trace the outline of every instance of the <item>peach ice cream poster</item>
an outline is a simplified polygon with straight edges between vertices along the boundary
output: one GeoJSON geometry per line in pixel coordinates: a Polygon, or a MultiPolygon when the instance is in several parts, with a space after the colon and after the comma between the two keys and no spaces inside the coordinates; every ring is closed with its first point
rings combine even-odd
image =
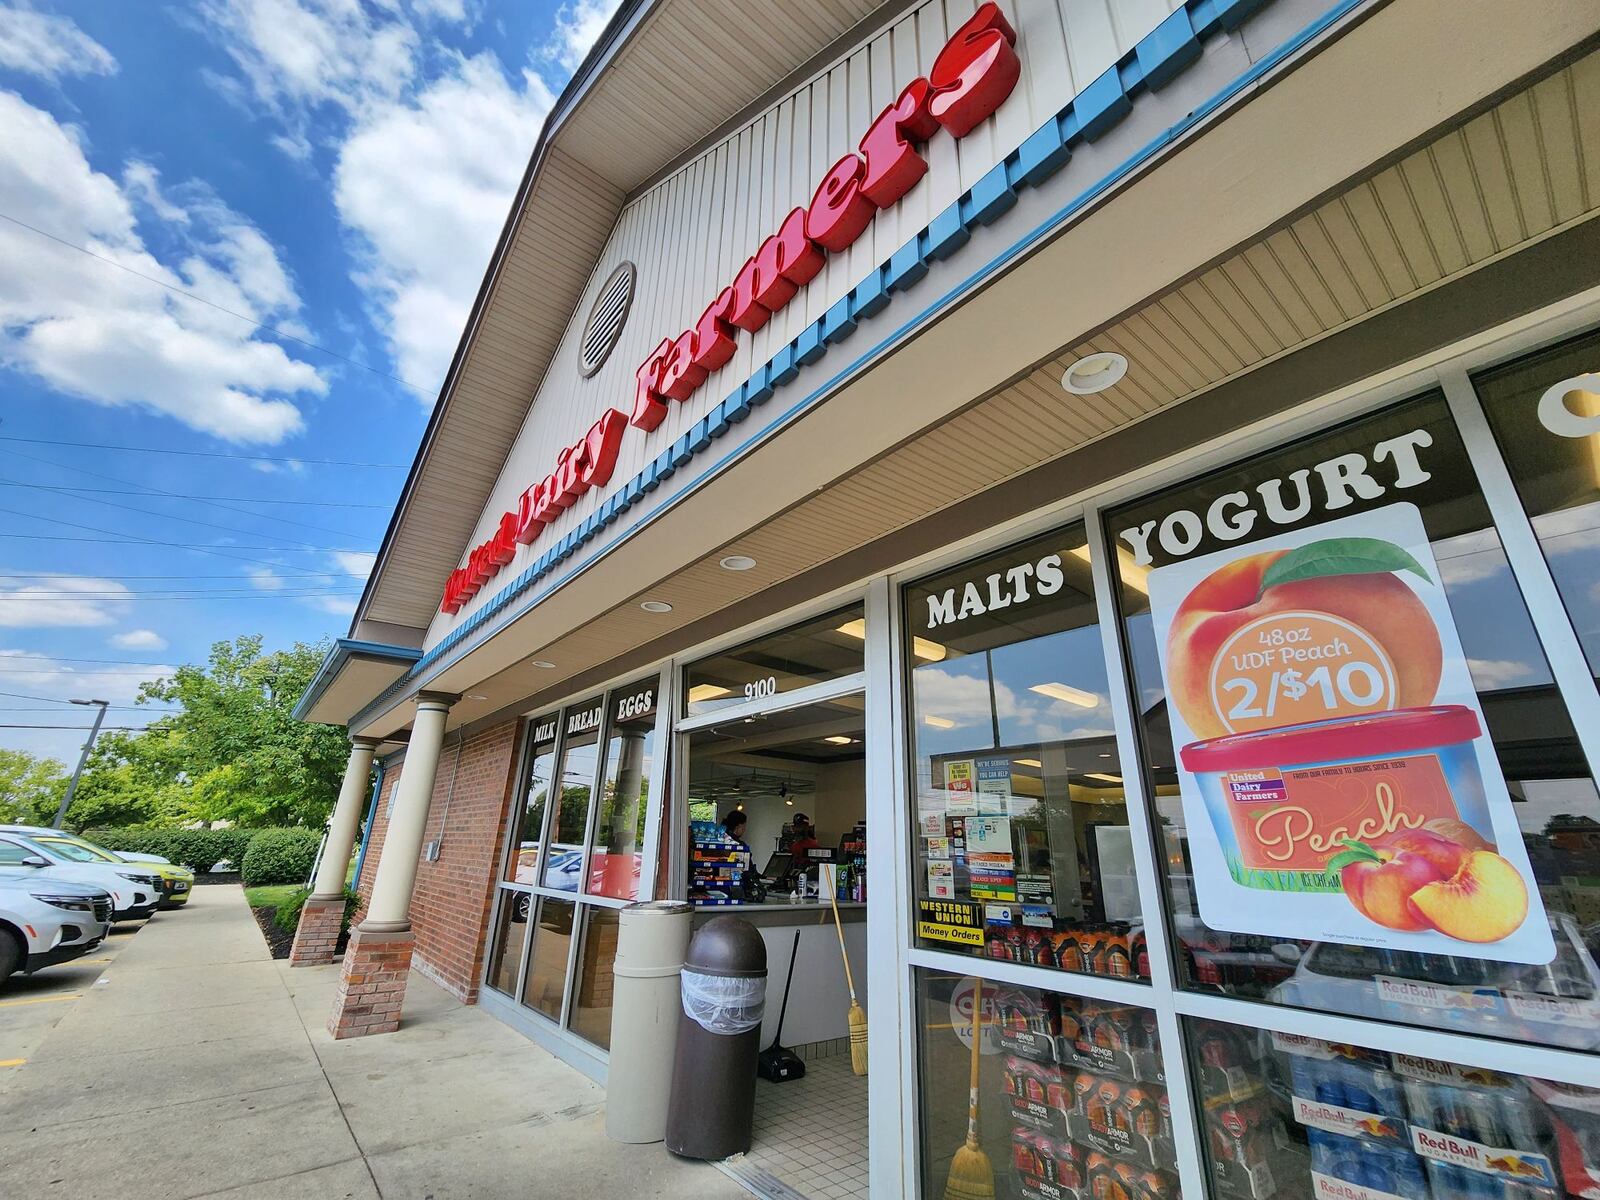
{"type": "Polygon", "coordinates": [[[1214,929],[1532,964],[1548,963],[1555,955],[1551,933],[1419,512],[1413,504],[1399,503],[1154,569],[1148,580],[1201,917],[1214,929]]]}

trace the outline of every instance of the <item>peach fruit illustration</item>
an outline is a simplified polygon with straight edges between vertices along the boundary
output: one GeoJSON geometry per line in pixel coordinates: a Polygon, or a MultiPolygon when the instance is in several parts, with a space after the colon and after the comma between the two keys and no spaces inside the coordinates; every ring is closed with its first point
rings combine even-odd
{"type": "Polygon", "coordinates": [[[1412,932],[1430,928],[1428,918],[1410,907],[1411,897],[1424,887],[1447,878],[1433,853],[1402,849],[1368,847],[1361,843],[1350,843],[1353,848],[1333,861],[1350,856],[1355,858],[1340,867],[1341,882],[1347,898],[1367,918],[1387,928],[1412,932]]]}
{"type": "Polygon", "coordinates": [[[1493,851],[1477,850],[1471,852],[1458,872],[1450,878],[1424,884],[1410,898],[1410,908],[1432,927],[1452,938],[1475,943],[1488,943],[1502,940],[1520,927],[1530,910],[1527,888],[1521,875],[1509,861],[1493,851]]]}
{"type": "Polygon", "coordinates": [[[1469,846],[1438,832],[1423,828],[1414,830],[1404,830],[1391,834],[1374,844],[1380,853],[1387,851],[1398,854],[1402,851],[1426,860],[1437,870],[1439,879],[1448,879],[1457,873],[1472,850],[1479,847],[1469,846]]]}
{"type": "Polygon", "coordinates": [[[1495,844],[1487,840],[1468,824],[1456,818],[1448,817],[1437,817],[1426,822],[1422,828],[1458,844],[1468,850],[1495,850],[1495,844]]]}
{"type": "Polygon", "coordinates": [[[1433,619],[1419,597],[1393,571],[1383,570],[1295,579],[1263,588],[1263,578],[1274,563],[1292,551],[1277,550],[1246,556],[1221,566],[1192,589],[1175,613],[1168,637],[1169,693],[1198,740],[1205,740],[1229,733],[1211,696],[1210,675],[1218,651],[1233,633],[1245,624],[1277,612],[1314,611],[1341,618],[1368,632],[1393,660],[1396,682],[1395,708],[1420,707],[1433,703],[1440,679],[1443,652],[1433,619]]]}

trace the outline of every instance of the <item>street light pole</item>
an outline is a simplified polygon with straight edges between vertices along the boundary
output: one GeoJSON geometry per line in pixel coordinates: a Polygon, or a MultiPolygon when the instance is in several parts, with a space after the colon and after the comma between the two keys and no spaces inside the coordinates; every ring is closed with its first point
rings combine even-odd
{"type": "Polygon", "coordinates": [[[95,742],[108,708],[108,702],[103,700],[85,700],[73,699],[70,703],[87,706],[98,706],[98,711],[83,747],[76,767],[59,808],[53,827],[57,829],[63,828],[65,819],[73,798],[86,762],[95,742]]]}

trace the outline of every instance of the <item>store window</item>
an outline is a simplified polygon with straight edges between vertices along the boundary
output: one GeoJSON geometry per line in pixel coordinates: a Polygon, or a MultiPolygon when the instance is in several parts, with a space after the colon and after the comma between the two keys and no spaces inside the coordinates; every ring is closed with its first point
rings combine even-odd
{"type": "Polygon", "coordinates": [[[575,909],[574,902],[542,897],[538,902],[530,959],[521,1002],[553,1020],[560,1020],[566,987],[575,909]]]}
{"type": "Polygon", "coordinates": [[[511,850],[506,863],[505,878],[511,882],[533,884],[537,879],[537,866],[554,765],[555,741],[559,716],[551,715],[534,720],[529,735],[528,765],[523,783],[522,800],[511,835],[511,850]]]}
{"type": "Polygon", "coordinates": [[[632,901],[638,897],[648,805],[649,781],[656,751],[657,677],[611,693],[610,719],[597,817],[585,890],[588,894],[632,901]]]}
{"type": "Polygon", "coordinates": [[[1600,1091],[1404,1054],[1244,1028],[1212,1020],[1188,1019],[1185,1031],[1202,1101],[1204,1145],[1214,1197],[1396,1197],[1444,1200],[1541,1200],[1594,1195],[1600,1187],[1600,1091]]]}
{"type": "Polygon", "coordinates": [[[951,1173],[963,1174],[972,1156],[957,1156],[972,1129],[993,1173],[993,1195],[1029,1197],[1093,1197],[1097,1200],[1179,1200],[1173,1132],[1154,1013],[1142,1007],[1106,1003],[936,971],[916,970],[923,1196],[984,1194],[979,1187],[957,1192],[951,1173]],[[975,1102],[969,1110],[969,1081],[976,1078],[975,1102]]]}
{"type": "Polygon", "coordinates": [[[858,673],[864,669],[865,622],[863,606],[857,604],[691,665],[684,671],[686,714],[692,717],[858,673]]]}
{"type": "Polygon", "coordinates": [[[504,898],[490,945],[487,981],[490,987],[508,995],[514,995],[528,931],[528,918],[533,898],[525,893],[509,893],[504,898]]]}
{"type": "Polygon", "coordinates": [[[1435,393],[1109,513],[1106,536],[1117,549],[1125,625],[1182,986],[1314,1009],[1550,1045],[1596,1048],[1600,976],[1584,929],[1585,880],[1600,875],[1600,841],[1570,834],[1600,816],[1595,786],[1445,402],[1435,393]]]}
{"type": "MultiPolygon", "coordinates": [[[[1591,334],[1478,375],[1472,379],[1523,503],[1526,508],[1593,673],[1600,673],[1600,334],[1591,334]]],[[[1586,919],[1600,919],[1598,907],[1586,919]]]]}
{"type": "Polygon", "coordinates": [[[545,887],[577,893],[582,867],[584,841],[594,789],[601,724],[605,709],[603,696],[566,709],[559,773],[559,798],[551,822],[550,846],[545,861],[542,883],[545,887]]]}
{"type": "Polygon", "coordinates": [[[914,834],[919,945],[1065,970],[1131,978],[1148,974],[1121,765],[1114,736],[1105,663],[1082,526],[1075,526],[906,588],[907,663],[911,664],[915,779],[914,834]]]}
{"type": "Polygon", "coordinates": [[[584,932],[580,950],[577,986],[573,994],[570,1027],[580,1036],[602,1048],[609,1048],[613,987],[613,965],[617,947],[618,911],[608,908],[587,908],[584,920],[584,932]]]}

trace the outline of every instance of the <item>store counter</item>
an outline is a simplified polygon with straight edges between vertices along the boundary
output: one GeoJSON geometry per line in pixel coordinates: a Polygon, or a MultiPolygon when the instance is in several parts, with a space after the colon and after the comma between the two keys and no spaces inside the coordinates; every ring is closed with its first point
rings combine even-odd
{"type": "MultiPolygon", "coordinates": [[[[830,905],[813,900],[791,904],[785,895],[762,903],[710,907],[695,911],[696,927],[715,916],[732,915],[752,922],[766,943],[768,967],[768,991],[760,1045],[769,1045],[776,1030],[791,953],[795,951],[795,930],[801,934],[782,1039],[787,1047],[849,1036],[847,1016],[850,1002],[830,905]]],[[[856,983],[858,1002],[867,1007],[866,902],[839,902],[844,937],[856,983]]]]}

